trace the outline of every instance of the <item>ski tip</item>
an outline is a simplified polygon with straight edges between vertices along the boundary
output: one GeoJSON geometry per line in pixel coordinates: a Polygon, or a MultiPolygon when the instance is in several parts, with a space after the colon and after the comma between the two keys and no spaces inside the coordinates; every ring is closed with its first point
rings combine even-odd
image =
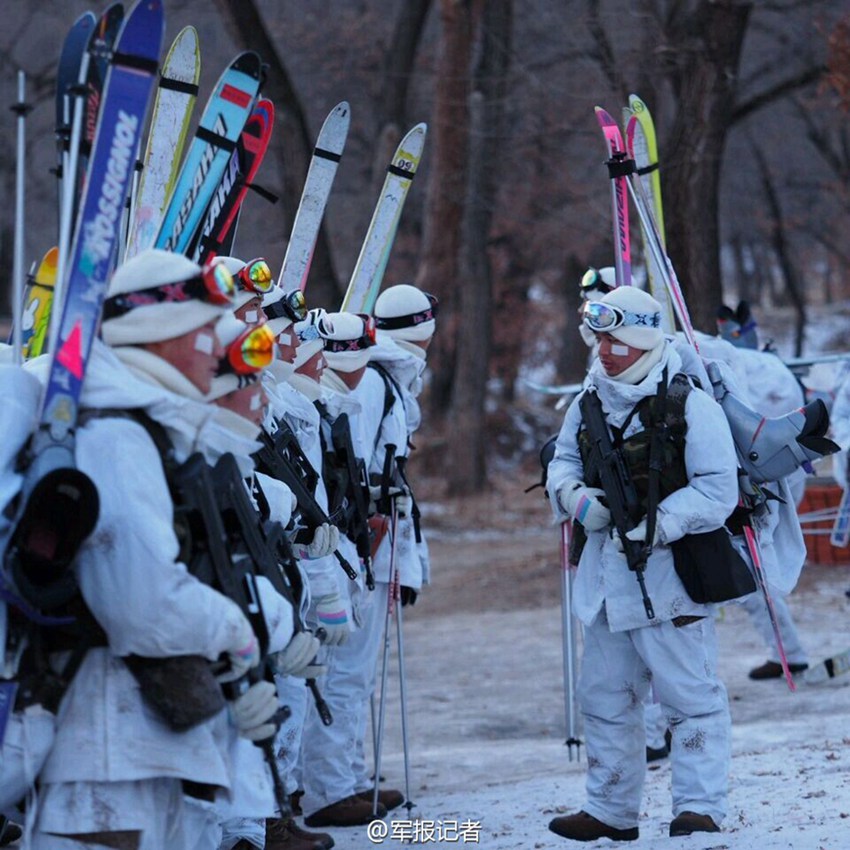
{"type": "Polygon", "coordinates": [[[634,113],[640,113],[647,110],[646,104],[644,102],[637,94],[629,94],[629,106],[634,113]]]}
{"type": "Polygon", "coordinates": [[[230,64],[229,69],[235,71],[245,74],[257,80],[261,79],[262,65],[262,61],[260,55],[254,51],[245,51],[236,56],[230,64]]]}
{"type": "Polygon", "coordinates": [[[607,110],[599,106],[594,107],[595,114],[600,125],[604,127],[607,126],[617,126],[616,122],[607,110]]]}

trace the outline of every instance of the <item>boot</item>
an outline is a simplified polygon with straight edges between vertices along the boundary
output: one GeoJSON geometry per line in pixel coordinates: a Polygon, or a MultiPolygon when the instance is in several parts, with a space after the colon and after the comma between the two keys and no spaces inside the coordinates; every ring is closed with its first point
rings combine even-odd
{"type": "Polygon", "coordinates": [[[549,824],[549,830],[565,838],[578,841],[595,841],[604,837],[619,841],[629,841],[638,839],[639,835],[638,828],[618,829],[607,825],[584,811],[580,811],[576,814],[554,818],[549,824]]]}
{"type": "Polygon", "coordinates": [[[297,790],[290,795],[290,804],[293,816],[300,816],[304,813],[301,808],[300,801],[304,794],[304,790],[297,790]]]}
{"type": "Polygon", "coordinates": [[[330,835],[323,833],[311,833],[301,829],[292,818],[266,819],[266,850],[330,850],[334,845],[334,840],[330,835]]]}
{"type": "Polygon", "coordinates": [[[719,832],[720,828],[718,827],[710,816],[687,811],[685,811],[674,818],[670,825],[669,832],[670,837],[682,836],[689,835],[694,832],[719,832]]]}
{"type": "MultiPolygon", "coordinates": [[[[401,806],[405,801],[405,797],[400,791],[393,789],[381,789],[378,793],[378,802],[385,807],[387,811],[391,811],[401,806]]],[[[366,801],[371,805],[374,798],[374,791],[372,789],[357,793],[356,797],[366,801]]]]}
{"type": "Polygon", "coordinates": [[[348,826],[366,825],[376,819],[383,818],[387,813],[387,809],[379,802],[377,810],[377,815],[373,815],[371,799],[367,802],[355,794],[317,811],[304,819],[305,825],[309,827],[348,826]]]}
{"type": "MultiPolygon", "coordinates": [[[[781,664],[773,661],[767,661],[762,665],[751,670],[748,675],[750,679],[757,680],[764,680],[768,679],[781,678],[784,674],[781,664]]],[[[802,673],[810,666],[806,663],[788,664],[789,670],[792,674],[802,673]]]]}

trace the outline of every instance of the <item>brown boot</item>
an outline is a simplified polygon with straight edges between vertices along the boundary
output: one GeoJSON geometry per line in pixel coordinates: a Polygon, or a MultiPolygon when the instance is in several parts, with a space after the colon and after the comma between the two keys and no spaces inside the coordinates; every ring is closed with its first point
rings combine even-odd
{"type": "MultiPolygon", "coordinates": [[[[781,678],[784,674],[781,664],[773,661],[768,661],[760,666],[752,669],[748,675],[750,679],[757,680],[764,680],[768,679],[781,678]]],[[[790,674],[796,674],[804,671],[810,666],[806,663],[788,664],[790,674]]]]}
{"type": "Polygon", "coordinates": [[[604,837],[619,841],[629,841],[638,839],[639,832],[637,827],[626,829],[617,829],[606,824],[582,810],[575,814],[554,818],[549,824],[549,830],[565,838],[580,841],[594,841],[604,837]]]}
{"type": "MultiPolygon", "coordinates": [[[[405,797],[400,791],[393,789],[381,789],[378,793],[378,802],[385,807],[387,811],[391,811],[401,806],[405,801],[405,797]]],[[[374,790],[370,789],[359,793],[355,795],[371,804],[374,798],[374,790]]]]}
{"type": "Polygon", "coordinates": [[[309,827],[350,826],[366,825],[376,819],[382,818],[387,815],[387,810],[379,801],[377,815],[373,815],[371,798],[368,802],[355,794],[317,811],[305,818],[305,825],[309,827]]]}
{"type": "Polygon", "coordinates": [[[301,829],[292,818],[288,818],[266,819],[266,850],[330,850],[334,845],[334,840],[330,835],[323,833],[311,833],[301,829]]]}
{"type": "Polygon", "coordinates": [[[669,832],[670,837],[682,836],[689,835],[694,832],[719,832],[720,828],[718,827],[710,816],[687,811],[685,811],[674,818],[670,825],[669,832]]]}

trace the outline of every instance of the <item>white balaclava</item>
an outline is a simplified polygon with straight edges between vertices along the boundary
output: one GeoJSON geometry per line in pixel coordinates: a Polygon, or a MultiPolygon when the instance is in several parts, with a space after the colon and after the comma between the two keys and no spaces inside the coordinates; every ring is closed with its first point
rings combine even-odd
{"type": "Polygon", "coordinates": [[[163,341],[184,335],[219,317],[232,308],[230,304],[216,305],[193,296],[178,298],[178,293],[168,300],[147,299],[144,290],[155,287],[179,283],[197,278],[201,275],[201,268],[185,256],[157,249],[147,249],[117,268],[109,283],[101,332],[104,342],[111,347],[136,346],[163,341]],[[122,304],[133,308],[110,316],[110,306],[122,304]]]}
{"type": "Polygon", "coordinates": [[[435,332],[435,321],[437,302],[435,298],[410,284],[400,284],[388,288],[380,294],[375,304],[374,311],[376,328],[387,334],[404,349],[424,359],[425,353],[421,347],[412,343],[421,342],[430,338],[435,332]]]}
{"type": "Polygon", "coordinates": [[[613,380],[623,383],[638,384],[661,358],[664,346],[664,335],[661,326],[662,305],[648,293],[634,286],[621,286],[604,295],[599,301],[627,312],[636,323],[623,324],[609,332],[612,337],[626,345],[647,352],[628,368],[616,376],[609,376],[613,380]]]}

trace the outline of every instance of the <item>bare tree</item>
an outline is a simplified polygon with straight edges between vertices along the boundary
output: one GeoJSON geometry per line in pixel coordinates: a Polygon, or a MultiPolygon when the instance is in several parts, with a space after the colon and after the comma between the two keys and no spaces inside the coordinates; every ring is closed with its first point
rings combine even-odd
{"type": "Polygon", "coordinates": [[[463,283],[459,299],[460,313],[466,320],[457,341],[457,362],[452,393],[451,432],[461,438],[450,442],[447,454],[450,485],[454,492],[467,493],[482,489],[486,481],[486,463],[487,451],[485,407],[488,370],[491,349],[492,285],[491,266],[487,251],[500,162],[499,152],[503,137],[503,121],[510,53],[512,22],[512,0],[491,0],[486,4],[481,20],[481,49],[471,101],[471,134],[468,193],[465,215],[461,265],[463,283]]]}
{"type": "Polygon", "coordinates": [[[456,293],[460,286],[459,261],[468,164],[470,67],[473,27],[473,0],[440,0],[441,32],[433,126],[429,139],[431,164],[420,265],[416,281],[420,288],[438,295],[441,302],[440,330],[435,339],[430,360],[435,365],[432,395],[432,413],[439,414],[448,408],[455,365],[458,321],[456,293]]]}
{"type": "MultiPolygon", "coordinates": [[[[263,87],[265,94],[275,103],[277,127],[272,138],[272,145],[281,162],[283,172],[286,176],[282,196],[286,232],[290,231],[297,210],[310,162],[314,140],[309,131],[302,105],[263,19],[255,0],[215,0],[217,5],[236,42],[241,49],[257,51],[268,66],[267,79],[263,87]]],[[[334,268],[329,246],[323,225],[319,233],[311,267],[311,299],[320,304],[337,303],[342,293],[342,287],[334,268]]]]}

